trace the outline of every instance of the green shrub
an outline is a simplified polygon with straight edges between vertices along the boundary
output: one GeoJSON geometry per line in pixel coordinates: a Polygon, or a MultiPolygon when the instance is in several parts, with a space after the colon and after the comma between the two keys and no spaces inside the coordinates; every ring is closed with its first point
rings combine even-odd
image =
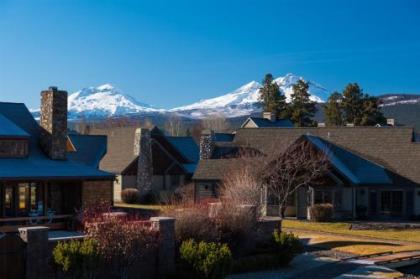
{"type": "Polygon", "coordinates": [[[56,246],[53,251],[53,260],[54,264],[66,274],[68,274],[76,278],[92,278],[94,274],[98,271],[101,262],[101,258],[98,252],[97,245],[96,241],[92,239],[85,239],[81,241],[77,240],[73,240],[66,242],[59,242],[56,246]]]}
{"type": "Polygon", "coordinates": [[[138,189],[132,188],[127,188],[121,191],[121,198],[123,202],[130,204],[133,204],[138,202],[139,200],[139,193],[138,189]]]}
{"type": "Polygon", "coordinates": [[[316,204],[310,207],[310,210],[311,220],[315,221],[320,222],[330,221],[332,219],[333,215],[333,208],[332,204],[326,203],[324,204],[316,204]]]}
{"type": "Polygon", "coordinates": [[[229,274],[232,261],[232,255],[230,250],[226,244],[207,243],[202,241],[203,242],[198,243],[193,240],[187,240],[182,243],[180,247],[180,258],[182,263],[190,270],[193,275],[193,278],[210,278],[214,279],[223,278],[229,274]]]}
{"type": "Polygon", "coordinates": [[[273,238],[275,245],[275,251],[278,255],[281,264],[288,264],[295,256],[303,251],[303,246],[298,237],[291,233],[280,232],[276,229],[273,234],[273,238]]]}

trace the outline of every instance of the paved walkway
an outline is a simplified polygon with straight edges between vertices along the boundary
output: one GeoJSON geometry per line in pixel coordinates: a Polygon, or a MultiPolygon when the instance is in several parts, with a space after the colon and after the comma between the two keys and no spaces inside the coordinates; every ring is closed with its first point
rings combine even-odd
{"type": "Polygon", "coordinates": [[[402,274],[391,269],[384,267],[369,265],[365,265],[349,262],[341,261],[336,259],[325,257],[317,257],[310,253],[304,253],[304,254],[297,256],[292,262],[289,267],[283,268],[276,270],[238,274],[232,275],[227,278],[232,279],[256,279],[260,278],[269,279],[305,279],[309,278],[324,279],[337,278],[341,279],[348,278],[397,278],[403,275],[402,274]]]}

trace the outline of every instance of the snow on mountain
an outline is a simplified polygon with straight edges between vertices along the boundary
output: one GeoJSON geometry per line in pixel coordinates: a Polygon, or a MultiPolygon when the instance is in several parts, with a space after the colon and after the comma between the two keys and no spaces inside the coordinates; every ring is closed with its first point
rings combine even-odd
{"type": "Polygon", "coordinates": [[[420,95],[408,94],[388,94],[380,96],[381,103],[382,102],[381,106],[393,106],[403,104],[420,104],[420,95]]]}
{"type": "MultiPolygon", "coordinates": [[[[259,99],[261,84],[253,80],[230,93],[217,97],[204,100],[188,105],[168,110],[152,108],[151,106],[137,101],[132,97],[124,93],[110,84],[106,84],[95,87],[86,87],[68,96],[68,114],[69,120],[75,120],[83,118],[88,119],[102,119],[110,117],[145,115],[153,116],[158,114],[164,116],[177,115],[181,117],[194,118],[201,119],[212,115],[223,116],[229,118],[249,115],[261,111],[262,107],[259,99]]],[[[290,102],[293,91],[292,87],[298,80],[304,78],[291,74],[275,79],[282,93],[286,96],[286,100],[290,102]]],[[[329,94],[327,90],[318,84],[308,81],[311,101],[322,102],[327,99],[329,94]]],[[[39,109],[31,110],[35,118],[39,118],[39,109]]]]}
{"type": "Polygon", "coordinates": [[[132,97],[123,93],[118,89],[109,84],[105,84],[97,87],[90,87],[84,88],[68,96],[68,111],[70,119],[76,119],[81,117],[92,118],[100,118],[122,116],[130,114],[153,113],[163,111],[151,107],[150,105],[138,102],[132,97]]]}
{"type": "MultiPolygon", "coordinates": [[[[203,118],[212,115],[217,115],[227,117],[234,117],[248,115],[255,112],[261,111],[261,103],[259,99],[261,84],[255,81],[253,81],[244,85],[230,93],[214,98],[202,100],[193,104],[172,109],[171,112],[176,112],[182,115],[193,118],[203,118]]],[[[290,103],[293,90],[293,86],[300,79],[304,80],[303,78],[292,74],[287,74],[286,76],[278,78],[274,80],[279,86],[280,90],[286,97],[286,101],[290,103]]],[[[328,98],[329,93],[326,89],[319,85],[308,80],[309,86],[310,99],[316,102],[323,102],[328,98]]]]}

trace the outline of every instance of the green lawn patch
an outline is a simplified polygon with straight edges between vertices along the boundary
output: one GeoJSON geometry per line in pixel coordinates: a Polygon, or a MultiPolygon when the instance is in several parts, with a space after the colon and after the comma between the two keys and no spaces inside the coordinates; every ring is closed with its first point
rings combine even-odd
{"type": "Polygon", "coordinates": [[[156,211],[160,211],[166,208],[167,207],[166,205],[152,204],[129,204],[121,202],[118,202],[114,203],[114,206],[117,207],[131,208],[147,210],[156,211]]]}
{"type": "Polygon", "coordinates": [[[305,230],[317,232],[321,232],[343,234],[351,236],[361,236],[377,238],[381,239],[401,241],[420,242],[420,229],[394,230],[350,230],[351,223],[339,222],[314,222],[294,220],[283,220],[282,224],[284,228],[305,230]]]}

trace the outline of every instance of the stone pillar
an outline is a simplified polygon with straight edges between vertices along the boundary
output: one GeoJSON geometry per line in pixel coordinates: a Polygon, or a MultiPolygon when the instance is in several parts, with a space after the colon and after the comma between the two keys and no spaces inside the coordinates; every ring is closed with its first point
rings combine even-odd
{"type": "Polygon", "coordinates": [[[136,130],[135,135],[134,150],[134,154],[138,156],[137,182],[137,187],[139,191],[141,196],[151,192],[152,188],[153,168],[152,154],[151,139],[151,134],[149,129],[140,128],[136,130]]]}
{"type": "Polygon", "coordinates": [[[48,274],[51,274],[51,270],[49,264],[49,256],[50,251],[48,248],[48,232],[49,228],[42,226],[38,226],[36,227],[29,227],[19,228],[19,234],[21,238],[26,244],[26,248],[25,267],[26,267],[25,278],[30,279],[38,279],[48,278],[48,274]]]}
{"type": "Polygon", "coordinates": [[[175,271],[175,219],[170,217],[151,217],[150,220],[152,224],[152,228],[159,231],[159,235],[160,239],[158,249],[158,278],[166,278],[167,275],[175,271]]]}
{"type": "Polygon", "coordinates": [[[40,123],[41,129],[40,144],[46,154],[53,160],[65,160],[67,151],[67,91],[58,90],[57,87],[50,87],[49,89],[41,92],[41,100],[40,123]]]}
{"type": "Polygon", "coordinates": [[[199,145],[200,151],[200,160],[205,159],[211,159],[215,146],[215,138],[214,131],[210,130],[204,130],[200,138],[200,147],[199,145]]]}

